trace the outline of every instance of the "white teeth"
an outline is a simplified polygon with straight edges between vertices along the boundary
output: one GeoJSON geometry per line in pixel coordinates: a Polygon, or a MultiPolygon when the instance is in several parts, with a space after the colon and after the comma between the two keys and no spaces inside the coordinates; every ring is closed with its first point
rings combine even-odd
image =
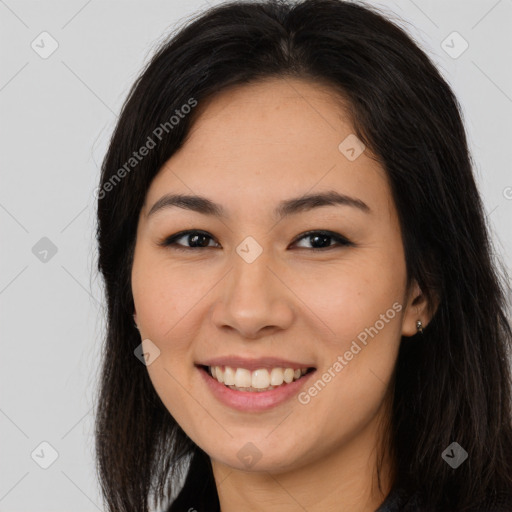
{"type": "Polygon", "coordinates": [[[307,373],[307,368],[298,369],[286,368],[274,368],[270,370],[264,369],[258,369],[252,372],[243,368],[238,368],[214,366],[208,369],[213,378],[231,388],[236,389],[241,388],[247,391],[261,391],[270,390],[285,383],[288,384],[300,378],[307,373]]]}
{"type": "Polygon", "coordinates": [[[294,375],[294,370],[290,368],[285,368],[283,376],[284,376],[284,380],[286,383],[290,383],[293,381],[294,375]]]}
{"type": "Polygon", "coordinates": [[[252,383],[252,380],[251,373],[249,370],[242,368],[237,368],[236,371],[235,376],[235,380],[234,385],[237,387],[251,387],[252,383]]]}
{"type": "Polygon", "coordinates": [[[278,386],[282,384],[284,382],[283,371],[281,368],[274,368],[271,370],[270,377],[270,384],[273,386],[278,386]]]}
{"type": "MultiPolygon", "coordinates": [[[[224,380],[223,382],[227,385],[234,385],[235,383],[235,372],[232,368],[228,367],[225,367],[224,373],[223,378],[224,376],[224,380]]],[[[220,366],[216,368],[220,369],[220,366]]]]}
{"type": "Polygon", "coordinates": [[[268,388],[270,384],[270,377],[267,369],[260,369],[252,372],[252,387],[254,388],[261,389],[268,388]]]}

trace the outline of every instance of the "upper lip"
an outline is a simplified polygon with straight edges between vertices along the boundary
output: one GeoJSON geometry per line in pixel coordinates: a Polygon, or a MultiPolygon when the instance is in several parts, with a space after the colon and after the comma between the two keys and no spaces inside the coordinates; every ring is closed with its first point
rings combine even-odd
{"type": "Polygon", "coordinates": [[[232,356],[226,356],[224,357],[219,357],[206,360],[196,363],[198,366],[228,366],[232,368],[243,368],[252,371],[259,369],[284,368],[300,369],[305,368],[313,368],[312,364],[271,357],[255,358],[248,358],[232,356]]]}

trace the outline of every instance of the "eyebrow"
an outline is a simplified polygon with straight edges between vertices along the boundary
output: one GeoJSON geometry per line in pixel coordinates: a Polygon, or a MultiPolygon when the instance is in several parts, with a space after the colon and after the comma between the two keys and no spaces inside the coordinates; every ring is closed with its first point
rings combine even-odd
{"type": "MultiPolygon", "coordinates": [[[[287,216],[311,210],[319,207],[337,205],[348,206],[356,208],[366,213],[370,213],[371,211],[368,205],[361,200],[331,190],[321,193],[307,195],[295,198],[288,199],[280,202],[274,211],[276,217],[281,219],[287,216]]],[[[162,210],[173,207],[177,207],[203,214],[223,218],[229,218],[226,211],[222,206],[203,196],[178,194],[166,194],[154,203],[147,215],[147,218],[162,210]]]]}

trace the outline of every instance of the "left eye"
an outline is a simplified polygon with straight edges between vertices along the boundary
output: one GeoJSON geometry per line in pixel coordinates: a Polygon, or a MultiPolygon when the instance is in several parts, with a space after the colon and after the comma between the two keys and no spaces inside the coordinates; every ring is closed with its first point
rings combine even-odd
{"type": "MultiPolygon", "coordinates": [[[[167,238],[158,244],[161,246],[170,247],[176,250],[194,250],[211,247],[208,241],[215,241],[213,237],[207,233],[199,230],[189,230],[178,233],[167,238]],[[187,243],[192,245],[185,246],[177,242],[185,238],[187,243]]],[[[310,231],[301,235],[295,239],[294,243],[307,238],[314,245],[319,245],[322,247],[312,247],[311,250],[321,250],[330,249],[339,246],[351,246],[354,244],[341,235],[330,231],[310,231]],[[331,245],[330,241],[335,241],[335,245],[331,245]]]]}
{"type": "Polygon", "coordinates": [[[337,246],[352,246],[353,244],[345,237],[337,233],[329,231],[311,231],[301,235],[301,236],[296,239],[296,242],[303,239],[309,239],[311,244],[327,244],[326,246],[318,247],[313,247],[312,250],[323,250],[333,248],[337,246]],[[336,242],[333,246],[327,242],[325,242],[329,240],[333,240],[336,242]]]}

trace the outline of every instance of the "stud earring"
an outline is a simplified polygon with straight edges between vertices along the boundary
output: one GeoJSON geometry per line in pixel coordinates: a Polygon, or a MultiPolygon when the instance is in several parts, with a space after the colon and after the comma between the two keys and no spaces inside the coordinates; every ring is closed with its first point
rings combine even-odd
{"type": "Polygon", "coordinates": [[[423,334],[424,328],[423,330],[423,325],[421,320],[417,320],[416,323],[417,331],[421,334],[423,334]]]}

